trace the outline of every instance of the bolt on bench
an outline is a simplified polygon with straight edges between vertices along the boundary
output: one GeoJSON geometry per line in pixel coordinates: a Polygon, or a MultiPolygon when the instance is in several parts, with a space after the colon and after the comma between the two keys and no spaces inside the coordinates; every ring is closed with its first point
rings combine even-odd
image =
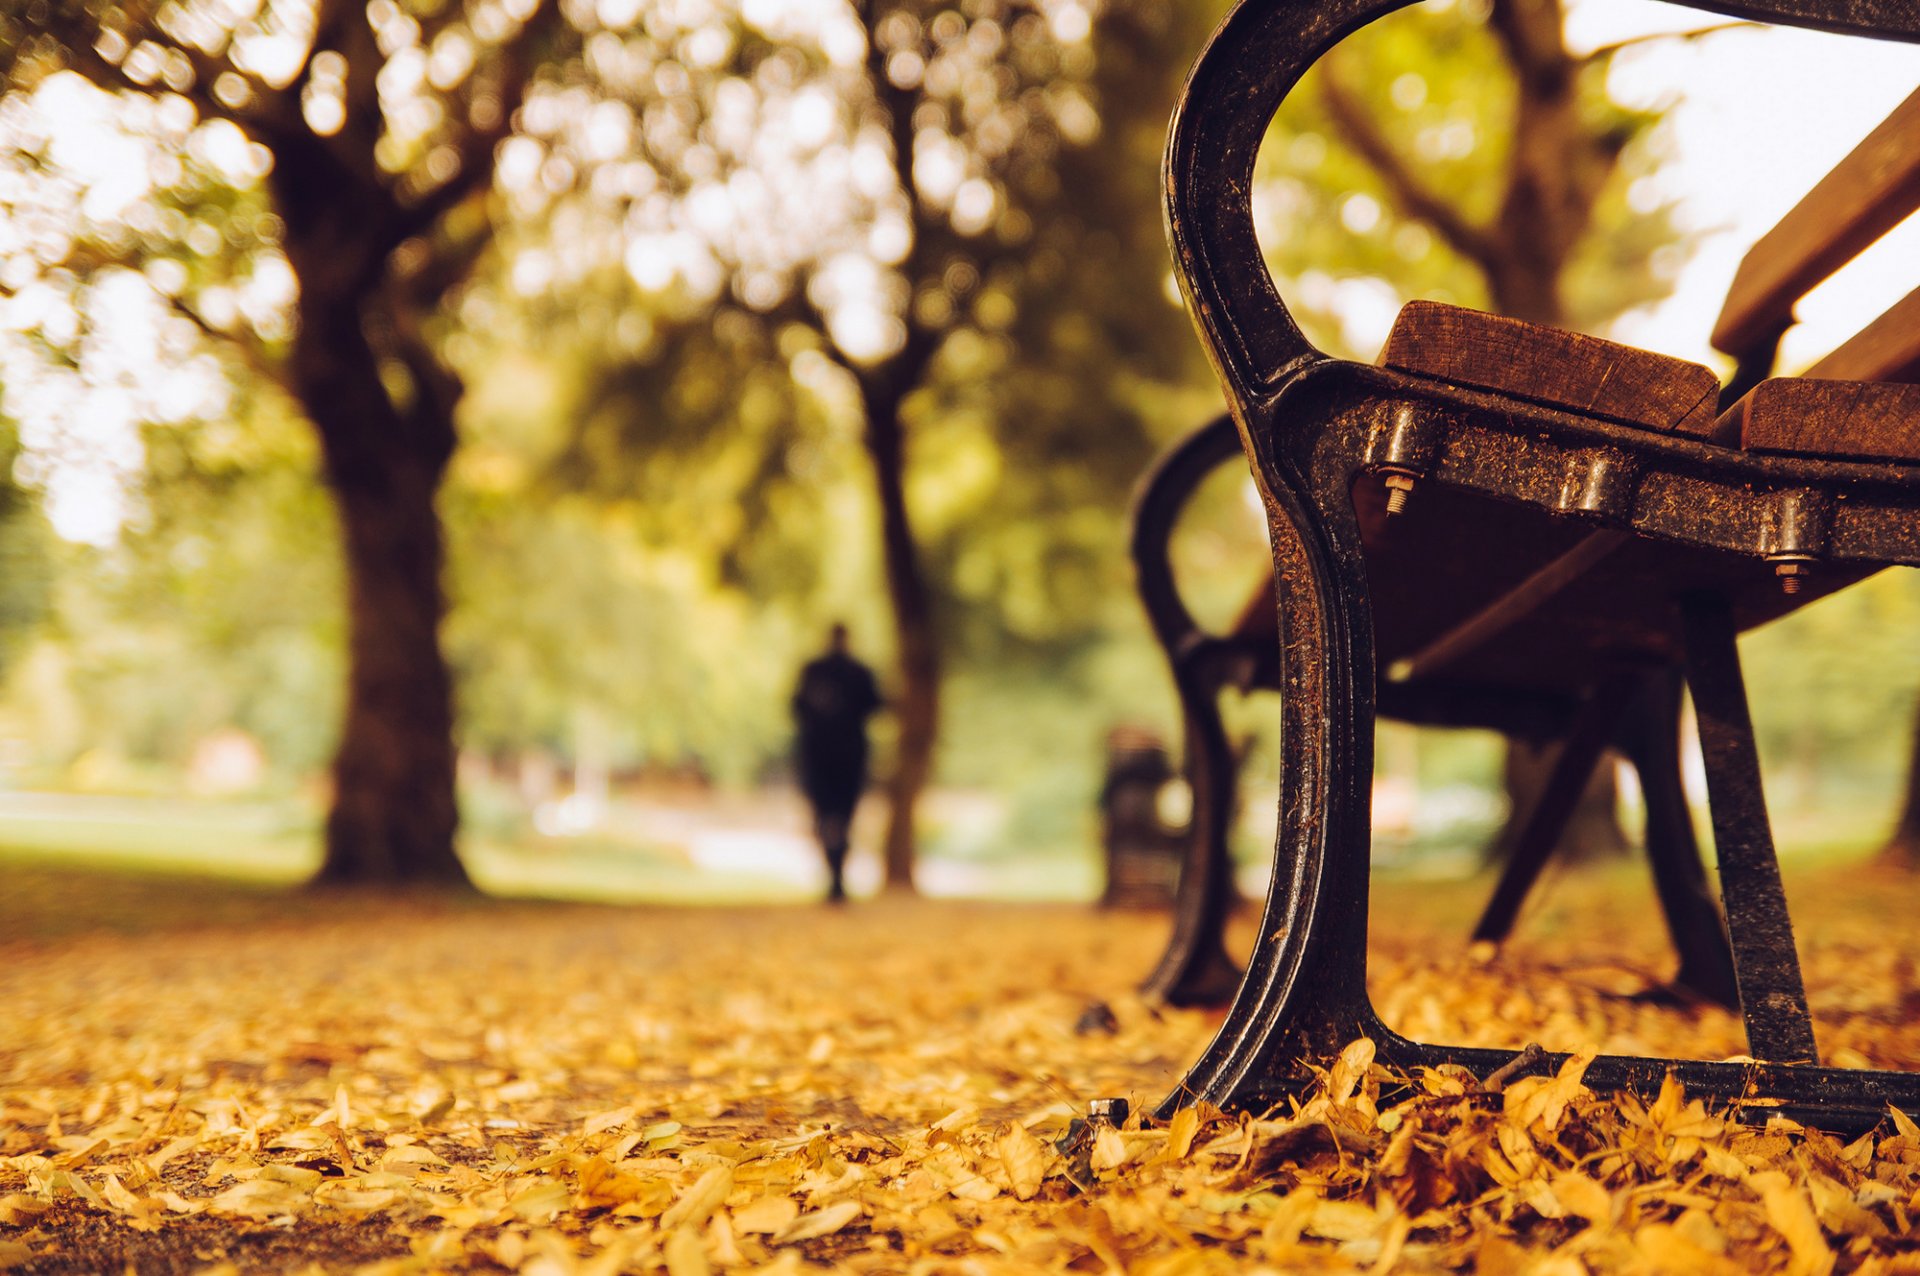
{"type": "MultiPolygon", "coordinates": [[[[1593,1087],[1653,1090],[1670,1070],[1692,1091],[1836,1128],[1872,1125],[1890,1103],[1920,1113],[1920,1075],[1820,1067],[1763,796],[1735,637],[1890,565],[1920,565],[1920,387],[1890,383],[1920,373],[1920,292],[1902,302],[1805,377],[1767,379],[1795,300],[1920,204],[1919,94],[1827,177],[1744,261],[1714,336],[1741,364],[1724,392],[1710,369],[1608,342],[1428,302],[1403,310],[1377,367],[1332,359],[1310,346],[1273,287],[1254,236],[1249,197],[1254,158],[1279,101],[1309,65],[1343,36],[1406,0],[1242,0],[1199,58],[1174,118],[1166,168],[1169,228],[1181,283],[1226,393],[1267,512],[1273,552],[1282,761],[1276,865],[1255,951],[1221,1030],[1164,1109],[1199,1100],[1256,1110],[1276,1103],[1356,1036],[1373,1038],[1381,1062],[1403,1069],[1452,1063],[1485,1074],[1508,1060],[1503,1052],[1407,1041],[1378,1021],[1366,991],[1370,780],[1375,715],[1551,735],[1563,741],[1560,761],[1482,928],[1502,933],[1552,844],[1554,792],[1578,785],[1607,741],[1623,741],[1647,779],[1651,863],[1687,978],[1710,981],[1712,963],[1730,966],[1754,1062],[1714,1062],[1602,1055],[1584,1074],[1593,1087]],[[1693,697],[1704,756],[1724,918],[1709,896],[1677,779],[1677,705],[1682,678],[1693,697]]],[[[1906,0],[1692,0],[1702,10],[1856,34],[1920,42],[1920,12],[1906,0]]],[[[1201,910],[1180,919],[1189,930],[1218,924],[1201,910]]],[[[1203,687],[1204,655],[1182,675],[1203,687]]]]}

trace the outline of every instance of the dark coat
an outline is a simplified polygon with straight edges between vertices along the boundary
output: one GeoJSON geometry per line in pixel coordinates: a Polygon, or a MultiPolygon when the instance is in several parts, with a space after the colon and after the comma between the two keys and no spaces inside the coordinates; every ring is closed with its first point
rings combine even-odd
{"type": "Polygon", "coordinates": [[[884,704],[870,669],[849,654],[831,652],[805,665],[791,700],[797,731],[797,763],[802,790],[819,813],[850,814],[866,784],[868,757],[867,720],[884,704]]]}

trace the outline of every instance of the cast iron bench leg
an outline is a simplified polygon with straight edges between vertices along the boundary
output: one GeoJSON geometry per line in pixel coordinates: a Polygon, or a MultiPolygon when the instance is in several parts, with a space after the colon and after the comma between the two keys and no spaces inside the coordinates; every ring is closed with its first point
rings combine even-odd
{"type": "Polygon", "coordinates": [[[1620,675],[1605,681],[1576,718],[1547,783],[1535,801],[1495,891],[1474,932],[1474,940],[1501,943],[1509,937],[1520,908],[1560,838],[1608,738],[1627,755],[1640,779],[1647,810],[1646,844],[1651,873],[1680,965],[1672,983],[1690,994],[1732,1008],[1739,1004],[1723,920],[1710,894],[1681,779],[1678,741],[1681,680],[1674,669],[1620,675]]]}
{"type": "Polygon", "coordinates": [[[1559,747],[1551,772],[1528,811],[1495,890],[1473,932],[1473,940],[1500,943],[1509,937],[1521,906],[1556,847],[1624,713],[1637,679],[1633,672],[1623,671],[1603,680],[1577,714],[1559,747]]]}
{"type": "Polygon", "coordinates": [[[1700,593],[1681,600],[1681,627],[1708,782],[1710,808],[1735,973],[1752,1056],[1784,1063],[1816,1063],[1817,1054],[1792,930],[1772,839],[1737,648],[1735,623],[1726,598],[1700,593]]]}
{"type": "Polygon", "coordinates": [[[1646,845],[1651,871],[1679,965],[1672,984],[1695,996],[1730,1008],[1739,1005],[1732,958],[1723,918],[1709,887],[1683,783],[1679,745],[1681,695],[1684,683],[1678,669],[1665,669],[1649,674],[1622,727],[1621,744],[1639,776],[1646,810],[1646,845]]]}

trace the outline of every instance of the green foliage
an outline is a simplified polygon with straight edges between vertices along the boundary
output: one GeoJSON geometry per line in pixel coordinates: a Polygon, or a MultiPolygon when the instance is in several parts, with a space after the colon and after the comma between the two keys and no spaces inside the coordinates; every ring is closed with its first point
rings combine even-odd
{"type": "Polygon", "coordinates": [[[40,507],[37,493],[20,482],[15,472],[22,454],[16,424],[0,413],[0,679],[10,672],[22,646],[30,639],[47,615],[55,568],[56,541],[40,507]]]}
{"type": "MultiPolygon", "coordinates": [[[[1484,273],[1441,228],[1405,209],[1381,173],[1346,142],[1327,105],[1325,79],[1336,74],[1416,180],[1468,227],[1492,226],[1505,185],[1519,102],[1514,75],[1486,21],[1486,6],[1445,0],[1411,7],[1360,31],[1311,71],[1283,106],[1259,161],[1254,209],[1270,267],[1316,343],[1345,356],[1371,360],[1398,306],[1417,296],[1485,309],[1492,305],[1484,273]]],[[[1578,70],[1578,122],[1619,159],[1604,181],[1590,226],[1560,278],[1566,323],[1597,331],[1624,311],[1665,297],[1687,249],[1667,204],[1648,206],[1633,184],[1668,158],[1658,116],[1621,107],[1606,94],[1604,56],[1578,70]]]]}
{"type": "Polygon", "coordinates": [[[1872,821],[1891,825],[1895,795],[1906,771],[1913,706],[1920,695],[1920,654],[1916,654],[1913,634],[1920,630],[1920,572],[1896,568],[1812,605],[1745,638],[1740,644],[1759,746],[1770,773],[1779,777],[1779,796],[1824,810],[1843,825],[1855,825],[1863,797],[1874,799],[1872,821]]]}
{"type": "Polygon", "coordinates": [[[332,741],[342,671],[336,538],[331,509],[315,479],[313,449],[303,428],[273,399],[252,404],[243,421],[147,431],[147,464],[133,521],[110,547],[61,544],[49,618],[23,656],[10,688],[10,713],[40,761],[61,766],[90,753],[132,762],[184,766],[201,740],[222,727],[238,727],[254,736],[283,777],[304,776],[322,765],[332,741]]]}

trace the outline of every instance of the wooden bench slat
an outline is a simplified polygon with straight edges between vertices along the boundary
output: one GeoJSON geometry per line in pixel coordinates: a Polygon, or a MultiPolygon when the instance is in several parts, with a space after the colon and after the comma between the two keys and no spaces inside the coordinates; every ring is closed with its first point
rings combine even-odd
{"type": "Polygon", "coordinates": [[[1797,377],[1765,380],[1723,414],[1714,434],[1717,440],[1755,451],[1805,456],[1920,462],[1920,385],[1797,377]]]}
{"type": "Polygon", "coordinates": [[[1863,329],[1808,369],[1803,375],[1813,378],[1855,381],[1905,382],[1920,381],[1920,288],[1916,289],[1863,329]]]}
{"type": "Polygon", "coordinates": [[[1707,435],[1713,426],[1720,380],[1705,366],[1585,335],[1437,302],[1413,301],[1401,310],[1380,358],[1382,365],[1662,431],[1707,435]]]}
{"type": "Polygon", "coordinates": [[[1753,245],[1741,262],[1711,336],[1714,347],[1739,358],[1771,339],[1790,322],[1794,302],[1920,207],[1920,90],[1916,90],[1810,191],[1774,228],[1753,245]]]}

